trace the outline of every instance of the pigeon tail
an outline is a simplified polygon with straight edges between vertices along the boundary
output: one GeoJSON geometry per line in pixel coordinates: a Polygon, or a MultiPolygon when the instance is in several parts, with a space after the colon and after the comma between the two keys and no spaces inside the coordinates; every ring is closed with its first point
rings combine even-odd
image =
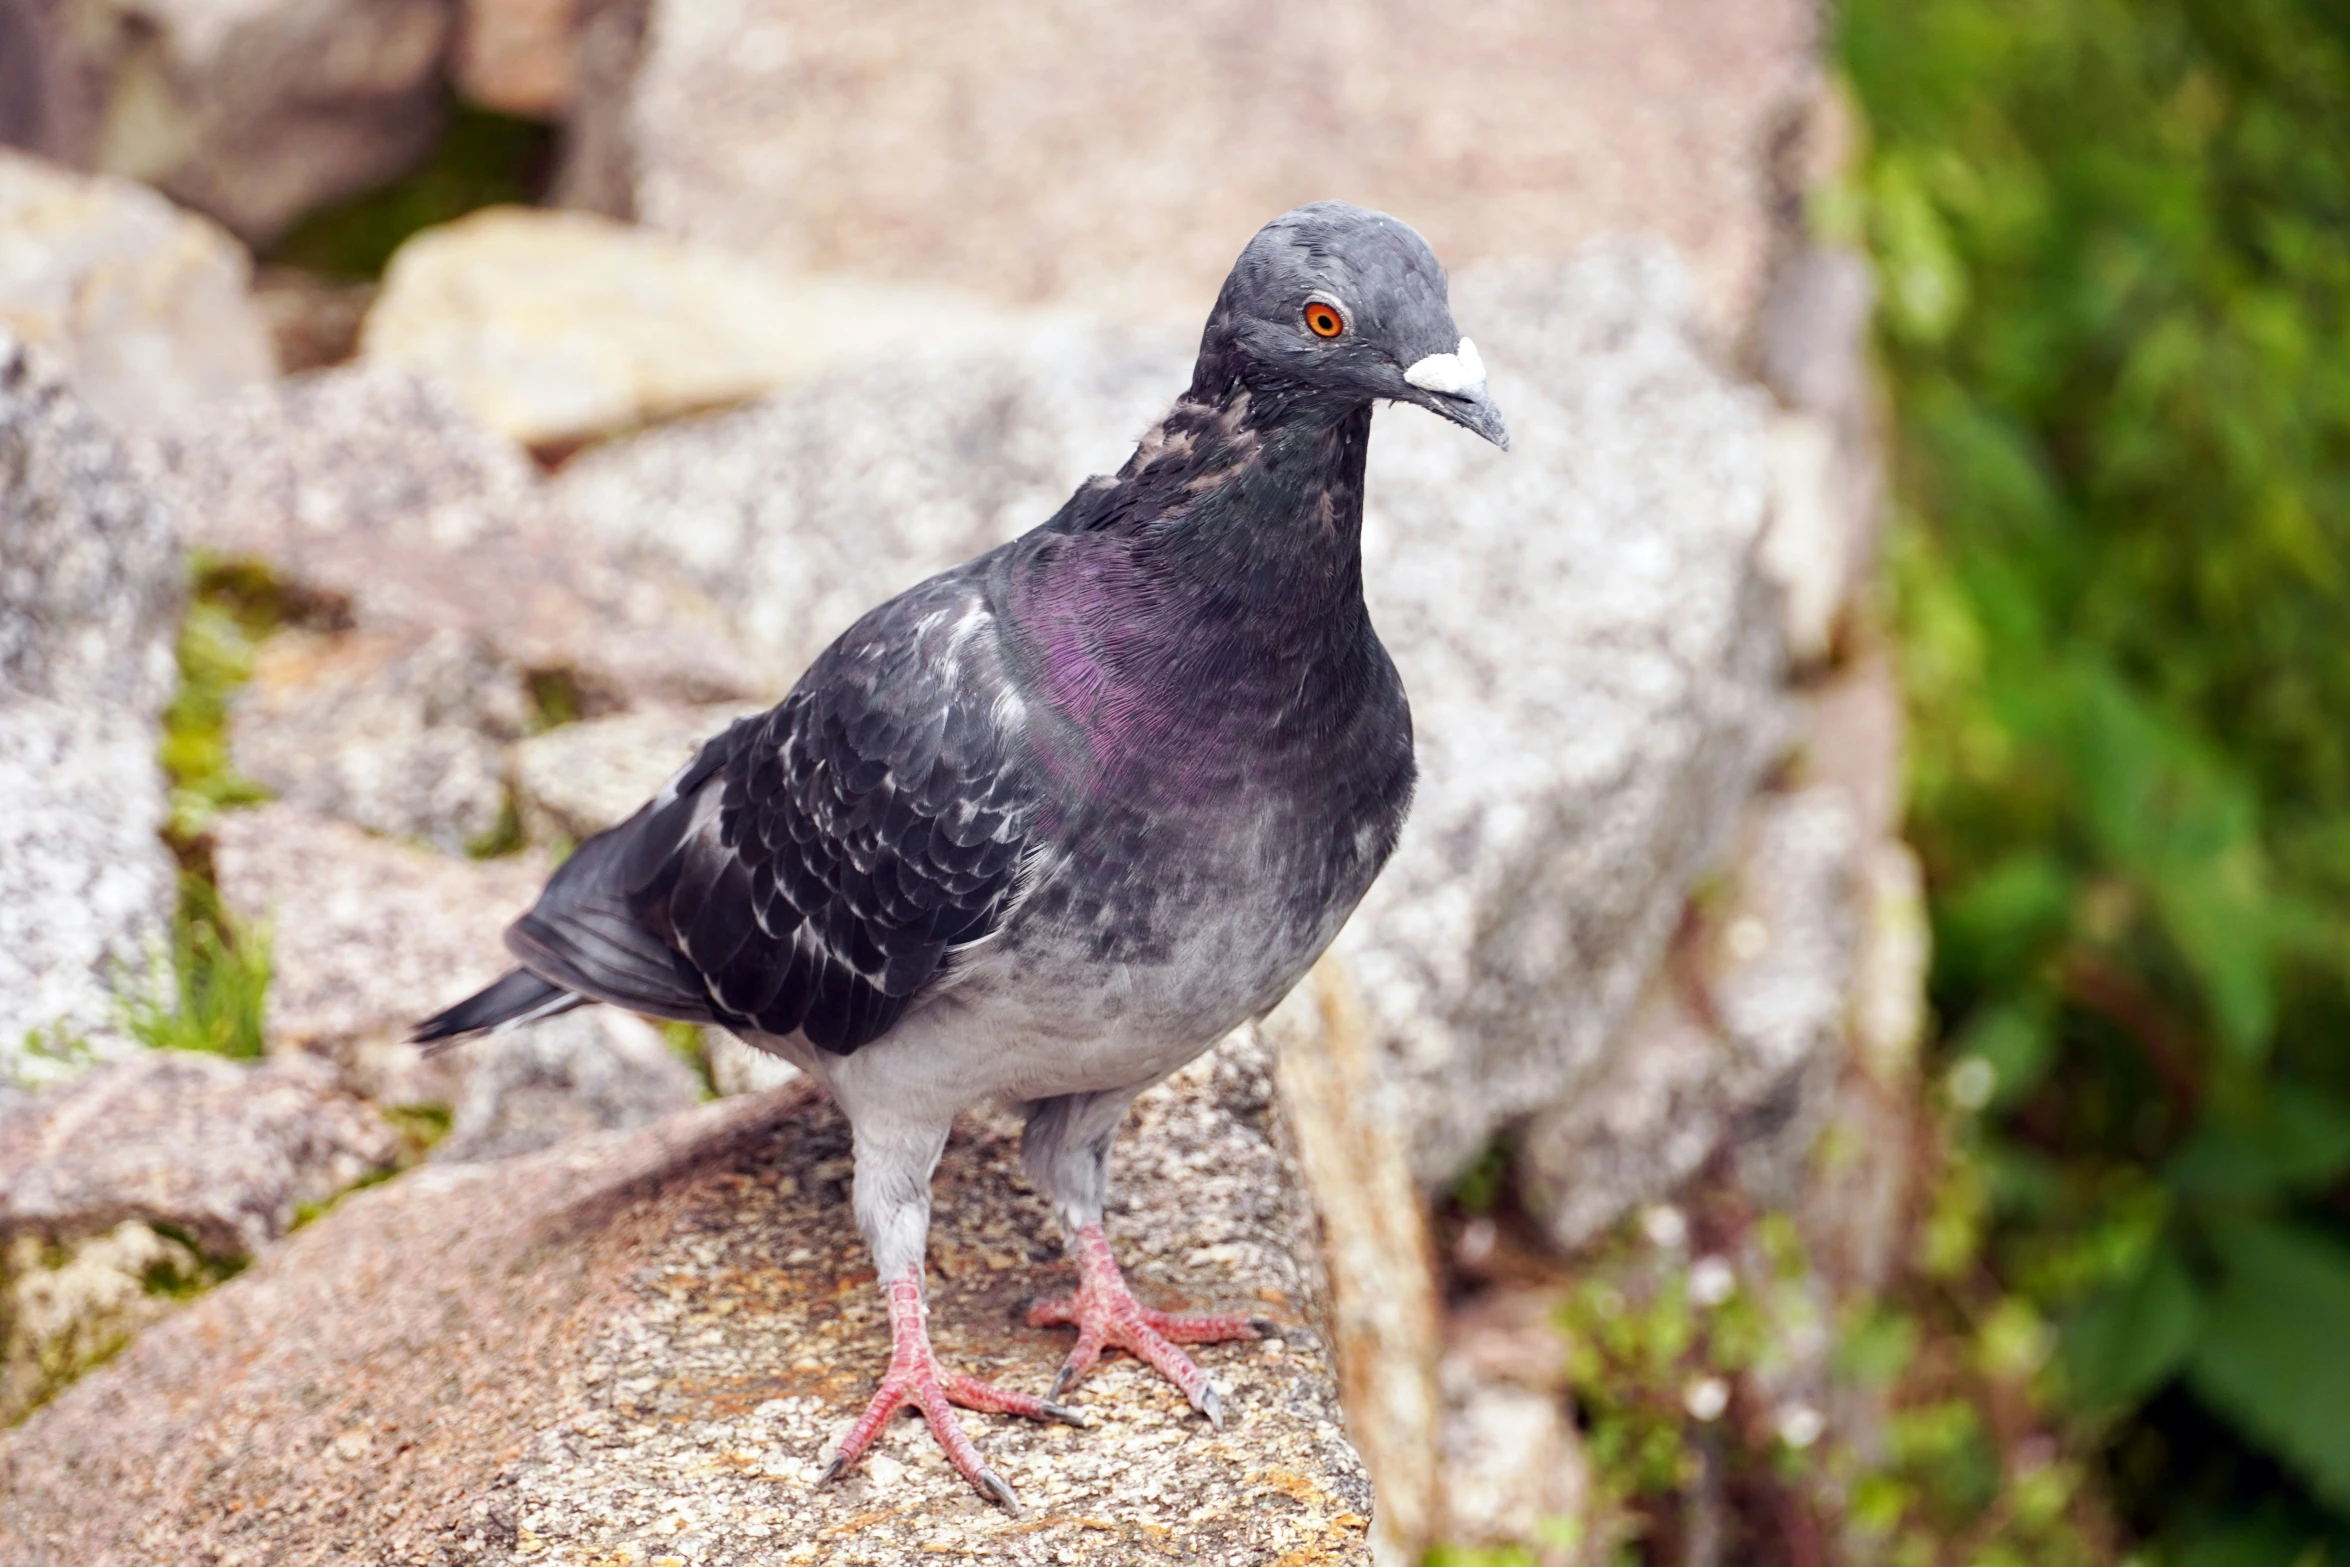
{"type": "Polygon", "coordinates": [[[409,1041],[426,1046],[429,1054],[479,1033],[504,1030],[588,1004],[592,999],[551,983],[525,969],[516,968],[478,992],[419,1024],[409,1041]]]}

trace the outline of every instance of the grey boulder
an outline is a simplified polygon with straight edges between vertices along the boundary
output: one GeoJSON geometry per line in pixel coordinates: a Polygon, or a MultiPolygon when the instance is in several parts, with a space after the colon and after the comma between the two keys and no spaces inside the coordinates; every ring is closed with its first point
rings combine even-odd
{"type": "Polygon", "coordinates": [[[28,1042],[119,1044],[117,991],[143,982],[164,945],[174,885],[173,865],[159,836],[166,799],[156,758],[158,710],[173,686],[172,646],[183,592],[180,555],[171,516],[143,484],[117,439],[66,385],[57,366],[0,332],[0,888],[0,1076],[43,1072],[57,1063],[29,1057],[28,1042]]]}
{"type": "Polygon", "coordinates": [[[473,1162],[514,1157],[582,1133],[638,1126],[700,1101],[699,1079],[648,1022],[606,1006],[574,1011],[455,1048],[466,1055],[464,1089],[456,1104],[450,1135],[433,1150],[435,1160],[473,1162]]]}
{"type": "Polygon", "coordinates": [[[57,1245],[108,1232],[128,1220],[179,1233],[212,1258],[249,1257],[292,1226],[303,1205],[322,1201],[396,1162],[401,1147],[396,1133],[367,1106],[340,1089],[331,1066],[299,1057],[248,1065],[192,1052],[143,1052],[21,1104],[0,1121],[0,1238],[30,1233],[57,1245]]]}

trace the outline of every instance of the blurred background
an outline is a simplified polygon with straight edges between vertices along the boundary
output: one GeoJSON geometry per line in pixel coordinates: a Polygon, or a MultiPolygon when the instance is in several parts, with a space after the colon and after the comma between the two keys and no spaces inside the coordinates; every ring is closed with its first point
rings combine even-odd
{"type": "Polygon", "coordinates": [[[0,873],[27,892],[0,930],[0,1179],[31,1191],[31,1124],[153,1047],[332,1068],[303,1091],[355,1119],[258,1231],[0,1203],[0,1413],[33,1445],[54,1394],[348,1188],[433,1160],[521,1157],[569,1132],[630,1127],[775,1075],[726,1041],[609,1018],[492,1068],[411,1059],[399,1024],[462,989],[547,864],[659,783],[694,736],[767,699],[865,603],[1045,515],[1164,405],[1225,267],[1261,221],[1327,195],[1393,211],[1432,240],[1521,442],[1512,469],[1384,419],[1367,569],[1425,729],[1420,834],[1322,973],[1283,1085],[1332,1280],[1338,1390],[1378,1491],[1380,1556],[1437,1563],[2011,1563],[2295,1567],[2350,1561],[2350,130],[2350,11],[2321,0],[1579,0],[1481,5],[757,0],[0,0],[0,345],[10,357],[0,438],[0,873]]]}

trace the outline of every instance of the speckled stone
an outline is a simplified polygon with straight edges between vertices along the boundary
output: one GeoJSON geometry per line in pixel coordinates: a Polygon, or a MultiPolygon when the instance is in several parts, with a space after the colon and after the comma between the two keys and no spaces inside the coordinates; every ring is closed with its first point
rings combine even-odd
{"type": "Polygon", "coordinates": [[[531,854],[490,861],[461,860],[370,836],[357,828],[286,804],[223,813],[213,822],[214,861],[221,897],[235,915],[270,931],[273,971],[264,1024],[271,1050],[302,1050],[334,1060],[357,1089],[384,1103],[452,1102],[460,1092],[465,1057],[461,1051],[426,1057],[404,1041],[412,1023],[501,974],[511,963],[500,942],[504,925],[533,902],[550,868],[543,856],[531,854]]]}
{"type": "Polygon", "coordinates": [[[348,366],[301,375],[224,400],[145,452],[160,489],[177,510],[189,541],[217,555],[265,560],[295,587],[337,608],[359,629],[411,634],[453,631],[481,642],[519,671],[564,673],[592,706],[719,700],[765,689],[706,599],[676,577],[626,567],[544,515],[537,472],[522,449],[472,420],[445,389],[408,373],[374,366],[348,366]]]}
{"type": "Polygon", "coordinates": [[[174,682],[172,643],[183,597],[182,562],[172,516],[142,481],[119,439],[68,385],[60,363],[0,329],[0,890],[0,1078],[64,1075],[71,1063],[27,1051],[28,1035],[60,1033],[107,1050],[126,1048],[115,993],[144,979],[165,945],[174,884],[173,865],[159,836],[165,805],[157,715],[174,682]]]}
{"type": "MultiPolygon", "coordinates": [[[[812,1492],[824,1451],[868,1396],[887,1352],[885,1316],[850,1215],[848,1127],[805,1086],[700,1107],[636,1132],[602,1134],[497,1166],[428,1167],[352,1197],[238,1278],[158,1327],[0,1440],[0,1556],[27,1567],[172,1561],[301,1563],[896,1564],[959,1557],[1030,1563],[1366,1563],[1370,1496],[1341,1428],[1335,1380],[1320,1334],[1323,1292],[1310,1216],[1287,1158],[1261,1047],[1244,1035],[1141,1099],[1115,1161],[1120,1205],[1108,1225],[1142,1297],[1175,1307],[1246,1306],[1292,1326],[1276,1341],[1203,1350],[1202,1365],[1229,1389],[1227,1429],[1210,1430],[1167,1385],[1113,1358],[1076,1395],[1097,1423],[1086,1430],[969,1416],[976,1438],[1029,1505],[1019,1519],[980,1503],[915,1422],[897,1422],[851,1481],[812,1492]]],[[[1017,1325],[1026,1298],[1070,1284],[1044,1207],[1016,1173],[1016,1132],[983,1117],[960,1128],[935,1179],[931,1325],[943,1357],[978,1374],[1041,1390],[1066,1349],[1066,1335],[1017,1325]]]]}

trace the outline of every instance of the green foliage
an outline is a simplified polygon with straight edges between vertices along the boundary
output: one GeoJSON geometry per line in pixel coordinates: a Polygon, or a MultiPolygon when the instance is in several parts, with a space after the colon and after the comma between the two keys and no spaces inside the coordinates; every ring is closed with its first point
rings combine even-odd
{"type": "Polygon", "coordinates": [[[2075,1440],[2102,1457],[2128,1521],[2164,1561],[2282,1563],[2350,1553],[2350,1362],[2338,1344],[2350,1297],[2350,754],[2350,157],[2350,15],[2328,0],[1854,0],[1843,9],[1841,53],[1875,140],[1853,187],[1820,203],[1819,221],[1867,244],[1882,279],[1883,347],[1899,413],[1898,513],[1891,558],[1915,721],[1912,832],[1928,864],[1937,946],[1933,985],[1955,1113],[1982,1116],[1953,1172],[1985,1205],[1980,1256],[1943,1244],[1926,1271],[1956,1281],[1978,1266],[2062,1328],[2047,1387],[2075,1411],[2075,1440]]]}
{"type": "Polygon", "coordinates": [[[505,116],[470,104],[452,103],[442,135],[425,162],[393,183],[306,216],[278,243],[270,261],[351,278],[375,278],[401,243],[418,230],[450,221],[487,205],[532,203],[552,166],[554,127],[505,116]]]}
{"type": "Polygon", "coordinates": [[[124,1032],[149,1047],[195,1050],[254,1060],[264,1054],[264,1006],[272,969],[268,932],[234,920],[221,906],[210,882],[183,872],[170,960],[146,986],[126,985],[119,994],[124,1032]]]}

